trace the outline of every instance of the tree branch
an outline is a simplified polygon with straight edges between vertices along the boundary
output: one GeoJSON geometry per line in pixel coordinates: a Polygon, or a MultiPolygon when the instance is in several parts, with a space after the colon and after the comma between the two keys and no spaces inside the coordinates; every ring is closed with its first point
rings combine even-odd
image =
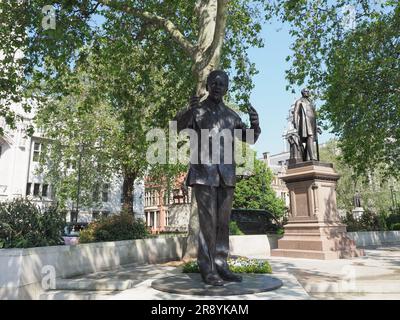
{"type": "Polygon", "coordinates": [[[214,56],[215,52],[222,44],[224,40],[226,23],[227,19],[227,8],[228,0],[217,0],[218,6],[216,19],[216,23],[213,41],[210,47],[210,56],[214,56]]]}
{"type": "Polygon", "coordinates": [[[98,3],[102,5],[107,6],[111,9],[119,10],[150,22],[160,27],[166,31],[183,49],[193,60],[194,58],[195,46],[184,37],[184,36],[174,24],[173,22],[167,19],[152,13],[145,11],[119,3],[113,0],[97,0],[98,3]]]}
{"type": "Polygon", "coordinates": [[[219,64],[218,57],[221,55],[216,51],[220,51],[222,47],[225,35],[225,31],[227,18],[227,8],[228,0],[218,0],[217,2],[218,8],[217,6],[216,22],[213,39],[211,45],[206,49],[205,55],[207,58],[203,63],[207,65],[213,60],[217,60],[213,63],[219,64]]]}

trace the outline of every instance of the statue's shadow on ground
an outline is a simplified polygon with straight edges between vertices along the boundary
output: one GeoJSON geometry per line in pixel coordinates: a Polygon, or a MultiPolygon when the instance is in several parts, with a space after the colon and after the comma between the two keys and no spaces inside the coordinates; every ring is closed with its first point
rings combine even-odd
{"type": "Polygon", "coordinates": [[[282,281],[276,278],[263,274],[243,274],[243,282],[225,282],[223,286],[213,286],[205,284],[202,280],[200,274],[196,273],[187,273],[185,274],[181,274],[154,280],[151,285],[152,288],[160,291],[179,294],[189,295],[212,296],[221,296],[240,295],[260,293],[277,289],[283,285],[282,281]]]}

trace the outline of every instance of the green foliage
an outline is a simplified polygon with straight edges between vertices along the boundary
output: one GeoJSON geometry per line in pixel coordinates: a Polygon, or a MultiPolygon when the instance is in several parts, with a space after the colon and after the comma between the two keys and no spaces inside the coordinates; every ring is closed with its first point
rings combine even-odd
{"type": "Polygon", "coordinates": [[[376,170],[370,173],[367,177],[358,175],[354,169],[349,165],[343,157],[341,148],[336,140],[329,140],[320,150],[320,157],[322,161],[334,164],[334,168],[340,175],[336,191],[337,191],[337,202],[338,208],[350,212],[354,207],[354,196],[357,190],[361,193],[361,203],[363,207],[378,213],[383,214],[389,210],[392,205],[389,183],[398,184],[395,180],[387,180],[381,170],[376,170]]]}
{"type": "MultiPolygon", "coordinates": [[[[115,166],[111,160],[112,154],[109,146],[112,140],[115,140],[114,131],[118,124],[110,106],[103,102],[98,101],[89,108],[86,98],[91,88],[80,83],[80,92],[58,100],[52,101],[41,107],[36,119],[36,124],[41,127],[44,133],[49,139],[43,152],[47,157],[41,161],[40,169],[51,184],[55,195],[61,206],[66,206],[66,200],[76,201],[77,195],[79,168],[80,170],[80,197],[79,202],[81,206],[93,206],[102,198],[98,197],[97,202],[93,197],[94,190],[98,188],[100,193],[103,184],[110,181],[115,166]]],[[[83,75],[78,72],[76,81],[80,82],[79,77],[83,75]]]]}
{"type": "Polygon", "coordinates": [[[275,8],[281,20],[290,24],[290,32],[294,40],[291,48],[293,52],[287,59],[292,63],[287,73],[288,89],[306,84],[322,102],[321,113],[322,119],[326,120],[326,129],[330,128],[339,138],[345,162],[354,168],[357,174],[368,174],[380,167],[386,175],[400,175],[400,153],[399,148],[400,128],[398,120],[400,112],[399,105],[400,61],[399,57],[400,47],[399,37],[400,21],[400,5],[398,1],[376,1],[354,0],[327,1],[323,0],[305,0],[303,1],[277,1],[275,8]]]}
{"type": "Polygon", "coordinates": [[[273,175],[272,171],[266,167],[265,163],[255,158],[253,174],[250,176],[244,177],[237,182],[234,195],[233,207],[236,208],[261,209],[269,211],[277,218],[281,217],[285,214],[286,210],[285,204],[281,198],[277,197],[271,186],[273,175]]]}
{"type": "MultiPolygon", "coordinates": [[[[174,103],[183,97],[187,100],[192,93],[197,80],[192,68],[195,63],[206,64],[211,62],[197,61],[194,52],[190,53],[183,49],[182,41],[192,46],[194,51],[202,49],[197,47],[200,39],[204,40],[211,35],[203,32],[206,26],[199,14],[199,6],[214,7],[213,3],[181,0],[177,1],[120,1],[116,0],[78,1],[62,0],[49,2],[45,0],[16,1],[7,0],[0,2],[0,8],[2,16],[0,50],[4,55],[0,69],[0,86],[5,89],[0,91],[0,100],[6,102],[0,106],[0,117],[4,117],[10,125],[16,123],[15,115],[8,106],[14,101],[22,101],[24,96],[33,97],[28,90],[50,80],[52,84],[47,88],[45,93],[35,95],[36,100],[45,104],[49,95],[56,96],[70,94],[73,82],[65,83],[65,75],[71,74],[77,66],[85,65],[92,54],[100,51],[102,64],[99,69],[98,77],[106,76],[103,65],[108,60],[107,70],[112,78],[119,74],[124,76],[108,82],[118,96],[123,98],[126,93],[151,88],[145,85],[151,77],[145,71],[136,77],[132,71],[131,66],[147,68],[153,66],[159,71],[168,71],[167,76],[162,79],[163,86],[161,103],[168,104],[170,110],[160,110],[154,121],[170,117],[177,108],[183,108],[182,104],[174,103]],[[52,4],[56,12],[55,29],[44,29],[41,23],[47,19],[42,13],[42,7],[52,4]],[[173,24],[183,37],[180,42],[169,33],[164,26],[173,24]],[[15,48],[24,48],[24,59],[14,60],[15,48]],[[144,81],[145,87],[130,86],[128,81],[144,81]],[[141,48],[141,57],[134,57],[134,46],[141,48]],[[154,18],[148,18],[155,15],[170,23],[162,23],[154,18]],[[124,65],[129,58],[130,65],[124,65]]],[[[263,1],[232,0],[227,2],[227,18],[226,27],[223,33],[225,39],[221,54],[221,66],[231,73],[233,93],[231,98],[238,101],[242,106],[247,105],[252,87],[252,76],[257,72],[246,51],[250,46],[261,47],[263,43],[259,35],[264,17],[263,1]]],[[[29,103],[24,107],[29,110],[29,103]]],[[[204,57],[207,52],[201,52],[204,57]]]]}
{"type": "Polygon", "coordinates": [[[351,34],[347,35],[344,41],[335,43],[328,61],[327,86],[324,98],[326,102],[323,108],[323,114],[330,122],[333,132],[340,136],[344,160],[349,164],[353,166],[357,173],[373,172],[377,169],[381,169],[389,176],[400,176],[400,124],[399,120],[400,110],[400,38],[398,30],[400,29],[400,10],[397,15],[393,13],[380,17],[377,21],[360,24],[351,34]]]}
{"type": "Polygon", "coordinates": [[[396,231],[400,231],[400,223],[396,223],[392,225],[390,230],[396,231]]]}
{"type": "MultiPolygon", "coordinates": [[[[255,259],[250,259],[241,257],[236,259],[229,258],[227,262],[229,266],[230,271],[237,273],[256,273],[260,274],[267,273],[272,273],[272,269],[270,265],[267,261],[263,261],[255,259]]],[[[200,273],[197,261],[191,261],[184,264],[182,272],[185,273],[200,273]]]]}
{"type": "MultiPolygon", "coordinates": [[[[25,59],[17,62],[24,72],[18,76],[17,67],[13,68],[13,76],[7,79],[17,79],[14,87],[4,87],[19,99],[24,94],[36,100],[38,108],[37,126],[42,128],[46,136],[53,140],[49,145],[47,161],[42,169],[46,172],[62,205],[69,199],[75,202],[77,193],[77,164],[82,164],[80,203],[86,206],[94,206],[92,195],[97,183],[111,180],[111,172],[117,173],[130,185],[148,169],[146,158],[147,145],[146,134],[150,128],[165,128],[178,110],[186,105],[198,80],[193,68],[199,61],[185,51],[179,42],[173,40],[162,24],[139,13],[155,14],[169,20],[182,33],[182,37],[197,50],[198,39],[205,37],[204,24],[200,22],[196,1],[142,1],[130,2],[128,6],[122,6],[120,1],[112,0],[99,6],[97,1],[74,2],[62,0],[53,3],[57,12],[56,29],[43,30],[41,24],[44,15],[40,14],[42,7],[50,4],[43,0],[29,0],[16,5],[3,1],[0,5],[5,23],[1,25],[0,51],[6,55],[4,61],[11,60],[15,47],[24,47],[25,59]],[[75,171],[65,172],[66,162],[76,163],[75,171]],[[16,93],[16,87],[20,87],[25,91],[16,93]],[[8,31],[15,26],[15,35],[8,31]],[[25,84],[17,86],[20,81],[25,84]]],[[[263,46],[260,38],[262,1],[255,1],[251,5],[245,0],[228,1],[228,13],[224,44],[221,55],[221,66],[231,73],[232,99],[243,107],[248,103],[255,67],[249,60],[246,50],[249,46],[263,46]]],[[[15,123],[8,105],[0,108],[0,117],[5,116],[11,123],[15,123]]],[[[160,166],[156,169],[167,173],[183,169],[160,166]]],[[[2,64],[0,69],[6,73],[10,65],[2,64]]],[[[220,58],[212,62],[217,67],[220,58]]]]}
{"type": "Polygon", "coordinates": [[[400,230],[398,229],[394,229],[397,228],[400,223],[400,214],[398,214],[392,213],[386,217],[386,223],[389,230],[400,230]]]}
{"type": "Polygon", "coordinates": [[[229,224],[229,234],[232,235],[244,235],[244,234],[240,229],[238,226],[236,221],[230,221],[229,224]]]}
{"type": "Polygon", "coordinates": [[[58,245],[63,244],[62,233],[65,226],[65,214],[54,206],[49,208],[43,212],[34,204],[29,201],[21,199],[17,199],[10,202],[0,202],[0,248],[23,248],[58,245]]]}
{"type": "Polygon", "coordinates": [[[279,228],[277,231],[277,235],[284,235],[284,231],[285,232],[283,228],[279,228]]]}
{"type": "Polygon", "coordinates": [[[365,211],[362,215],[360,219],[355,219],[351,213],[347,213],[345,218],[342,219],[342,222],[347,225],[347,232],[368,231],[383,231],[387,230],[387,228],[384,216],[376,214],[370,211],[365,211]]]}
{"type": "Polygon", "coordinates": [[[196,260],[191,261],[187,262],[183,265],[182,273],[200,273],[199,268],[196,260]]]}
{"type": "Polygon", "coordinates": [[[80,232],[80,243],[108,241],[118,241],[125,240],[142,239],[148,237],[148,231],[146,225],[142,220],[133,218],[133,215],[126,213],[122,213],[107,217],[97,221],[91,222],[86,229],[80,232]]]}

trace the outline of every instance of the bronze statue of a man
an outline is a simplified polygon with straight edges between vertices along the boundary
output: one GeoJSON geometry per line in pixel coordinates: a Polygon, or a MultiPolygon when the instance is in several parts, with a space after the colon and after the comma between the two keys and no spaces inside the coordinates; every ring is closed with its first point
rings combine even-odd
{"type": "MultiPolygon", "coordinates": [[[[208,75],[206,88],[209,94],[203,102],[199,102],[199,97],[192,98],[190,107],[178,113],[176,117],[178,131],[188,128],[196,131],[199,142],[198,160],[194,161],[191,157],[190,167],[187,179],[187,184],[192,187],[197,202],[200,228],[197,260],[203,281],[207,284],[215,286],[222,286],[225,281],[241,282],[242,278],[229,270],[227,259],[229,251],[229,224],[236,178],[236,168],[234,159],[226,159],[225,155],[230,153],[224,143],[217,147],[220,153],[218,163],[203,159],[199,154],[205,154],[211,158],[213,152],[211,135],[205,135],[201,132],[207,130],[214,133],[229,132],[234,138],[236,130],[242,133],[242,139],[244,139],[247,128],[238,115],[224,104],[223,99],[228,90],[229,76],[223,71],[215,70],[208,75]],[[203,150],[205,145],[209,146],[208,150],[203,150]]],[[[251,127],[254,131],[254,143],[261,132],[259,125],[258,115],[255,109],[250,106],[249,111],[251,127]]]]}
{"type": "Polygon", "coordinates": [[[293,117],[293,124],[295,129],[297,130],[299,142],[301,144],[305,143],[303,154],[303,161],[312,160],[319,160],[318,151],[318,146],[314,147],[314,142],[317,142],[317,132],[321,134],[321,129],[317,127],[316,116],[316,111],[313,103],[310,98],[310,93],[308,89],[304,89],[301,91],[302,97],[295,102],[294,112],[293,117]]]}
{"type": "Polygon", "coordinates": [[[361,195],[359,191],[357,190],[353,198],[354,206],[357,208],[362,207],[361,204],[361,195]]]}

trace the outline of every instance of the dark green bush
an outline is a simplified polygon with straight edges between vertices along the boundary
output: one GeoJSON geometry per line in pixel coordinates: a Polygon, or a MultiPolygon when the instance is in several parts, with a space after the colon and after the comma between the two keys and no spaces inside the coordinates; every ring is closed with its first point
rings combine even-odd
{"type": "Polygon", "coordinates": [[[131,214],[125,213],[121,213],[95,221],[89,224],[88,227],[80,232],[80,243],[107,241],[116,241],[137,239],[146,238],[149,234],[144,221],[134,218],[131,214]]]}
{"type": "Polygon", "coordinates": [[[60,212],[56,206],[52,206],[43,212],[33,203],[24,199],[16,199],[10,202],[4,202],[0,203],[0,248],[23,248],[44,246],[59,245],[64,243],[62,238],[63,230],[65,226],[65,213],[60,212]]]}
{"type": "MultiPolygon", "coordinates": [[[[228,259],[229,268],[232,272],[237,273],[272,273],[272,269],[270,265],[267,261],[263,261],[255,259],[250,259],[241,257],[241,258],[232,259],[228,259]]],[[[182,272],[185,273],[199,273],[199,269],[197,261],[191,261],[184,264],[182,272]]]]}
{"type": "Polygon", "coordinates": [[[368,231],[383,231],[387,230],[386,222],[383,216],[374,213],[368,210],[366,210],[359,219],[355,219],[352,213],[347,213],[345,218],[342,219],[342,222],[347,225],[347,232],[368,231]]]}
{"type": "Polygon", "coordinates": [[[238,226],[236,221],[230,221],[229,226],[229,234],[232,235],[244,235],[244,234],[240,229],[238,226]]]}
{"type": "Polygon", "coordinates": [[[397,230],[392,228],[398,224],[400,224],[400,214],[394,213],[392,213],[386,217],[386,223],[388,227],[389,230],[397,230]]]}
{"type": "Polygon", "coordinates": [[[393,223],[395,224],[391,225],[391,230],[396,231],[400,231],[400,223],[393,223]]]}

